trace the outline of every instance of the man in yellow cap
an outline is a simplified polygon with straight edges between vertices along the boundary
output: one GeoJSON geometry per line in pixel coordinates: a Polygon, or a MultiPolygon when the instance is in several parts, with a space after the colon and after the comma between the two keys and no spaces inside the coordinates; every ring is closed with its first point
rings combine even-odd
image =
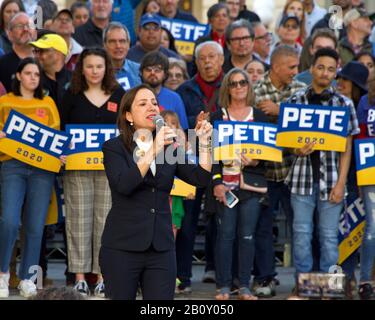
{"type": "Polygon", "coordinates": [[[60,112],[62,97],[64,93],[66,85],[71,80],[71,72],[67,70],[65,63],[65,59],[68,52],[68,47],[66,41],[59,35],[50,33],[42,35],[38,40],[30,43],[34,48],[34,53],[43,68],[43,74],[42,76],[44,89],[48,91],[49,96],[54,100],[60,112]]]}

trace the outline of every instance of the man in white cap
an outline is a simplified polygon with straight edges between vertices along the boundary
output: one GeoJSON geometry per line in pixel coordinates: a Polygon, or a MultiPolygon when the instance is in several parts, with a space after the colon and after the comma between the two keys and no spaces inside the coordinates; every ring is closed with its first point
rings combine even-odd
{"type": "Polygon", "coordinates": [[[36,41],[30,43],[34,48],[34,52],[43,69],[42,80],[43,78],[43,87],[48,91],[48,95],[53,99],[60,111],[62,98],[66,85],[71,80],[71,73],[65,66],[65,59],[68,53],[68,48],[65,40],[59,35],[50,33],[52,34],[45,34],[36,41]]]}
{"type": "Polygon", "coordinates": [[[366,11],[362,9],[354,8],[347,12],[344,17],[344,24],[347,29],[347,36],[341,39],[339,43],[338,49],[342,65],[344,65],[353,60],[357,54],[364,51],[372,53],[372,46],[368,39],[369,35],[371,34],[372,22],[369,17],[369,15],[366,11]]]}

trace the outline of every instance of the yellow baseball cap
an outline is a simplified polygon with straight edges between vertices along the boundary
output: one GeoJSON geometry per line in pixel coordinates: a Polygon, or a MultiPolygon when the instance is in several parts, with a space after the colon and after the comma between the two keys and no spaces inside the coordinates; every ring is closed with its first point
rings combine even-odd
{"type": "Polygon", "coordinates": [[[36,41],[29,43],[32,45],[38,48],[43,49],[47,49],[52,48],[62,53],[66,56],[68,53],[68,49],[66,41],[59,35],[55,34],[45,34],[36,41]]]}

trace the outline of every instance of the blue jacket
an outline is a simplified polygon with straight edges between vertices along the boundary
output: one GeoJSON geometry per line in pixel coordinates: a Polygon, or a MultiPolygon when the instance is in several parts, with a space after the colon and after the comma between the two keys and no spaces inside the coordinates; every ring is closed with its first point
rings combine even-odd
{"type": "MultiPolygon", "coordinates": [[[[196,81],[196,75],[192,79],[180,85],[176,91],[181,97],[184,103],[187,116],[188,120],[189,128],[195,128],[196,120],[197,115],[202,111],[206,110],[205,100],[206,100],[204,95],[196,81]]],[[[216,105],[218,110],[214,114],[222,112],[218,106],[218,96],[217,94],[216,105]]],[[[220,88],[221,82],[219,82],[217,86],[217,91],[220,88]]]]}
{"type": "Polygon", "coordinates": [[[134,21],[135,16],[134,12],[136,8],[141,1],[142,0],[114,0],[113,5],[112,16],[111,14],[112,21],[116,21],[120,22],[127,27],[130,34],[131,40],[131,45],[135,44],[136,40],[136,36],[134,28],[135,24],[135,19],[134,21]]]}

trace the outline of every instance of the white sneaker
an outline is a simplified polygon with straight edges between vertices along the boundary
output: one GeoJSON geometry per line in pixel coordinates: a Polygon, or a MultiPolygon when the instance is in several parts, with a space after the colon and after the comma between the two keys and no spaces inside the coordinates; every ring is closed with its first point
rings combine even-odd
{"type": "Polygon", "coordinates": [[[36,286],[33,281],[29,280],[22,280],[18,286],[18,288],[20,291],[20,295],[26,298],[29,298],[36,295],[37,294],[37,290],[36,286]]]}
{"type": "Polygon", "coordinates": [[[10,274],[8,273],[4,274],[1,274],[0,277],[0,298],[8,298],[9,296],[9,282],[10,274]]]}
{"type": "Polygon", "coordinates": [[[105,286],[103,282],[104,281],[102,281],[98,283],[95,288],[94,292],[94,296],[100,298],[105,298],[105,286]]]}
{"type": "Polygon", "coordinates": [[[75,290],[82,295],[86,297],[90,295],[90,291],[86,281],[84,280],[78,280],[73,288],[75,290]]]}

